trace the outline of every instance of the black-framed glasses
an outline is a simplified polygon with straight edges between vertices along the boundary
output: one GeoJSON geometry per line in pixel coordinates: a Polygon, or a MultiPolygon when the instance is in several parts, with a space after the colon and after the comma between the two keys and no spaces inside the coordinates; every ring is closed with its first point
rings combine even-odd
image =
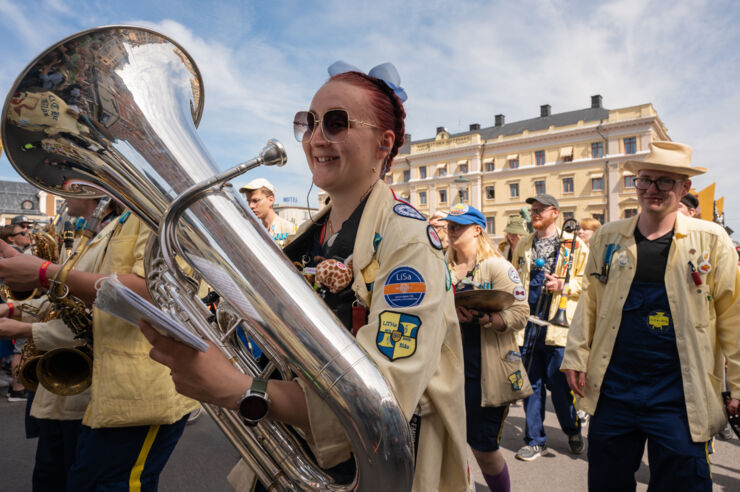
{"type": "Polygon", "coordinates": [[[672,190],[675,185],[681,179],[675,179],[664,177],[660,177],[654,180],[644,177],[638,177],[634,179],[634,184],[637,189],[644,191],[650,188],[651,184],[655,184],[656,188],[660,191],[668,191],[672,190]]]}
{"type": "Polygon", "coordinates": [[[293,124],[295,137],[298,142],[310,141],[315,130],[320,123],[324,138],[331,143],[340,143],[347,139],[348,130],[351,126],[362,125],[374,128],[380,128],[374,124],[360,120],[350,119],[347,111],[343,109],[331,109],[320,118],[312,111],[300,111],[296,113],[293,124]]]}
{"type": "Polygon", "coordinates": [[[545,212],[554,209],[554,207],[550,206],[549,207],[541,208],[532,208],[530,209],[531,215],[536,215],[540,216],[545,212]]]}

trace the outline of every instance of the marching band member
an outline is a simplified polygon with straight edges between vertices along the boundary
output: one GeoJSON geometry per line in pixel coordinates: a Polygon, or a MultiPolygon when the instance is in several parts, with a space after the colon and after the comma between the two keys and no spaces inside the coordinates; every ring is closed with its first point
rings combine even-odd
{"type": "MultiPolygon", "coordinates": [[[[560,240],[561,231],[554,225],[560,213],[558,201],[552,195],[542,194],[525,200],[531,207],[532,225],[536,232],[519,241],[515,250],[513,264],[518,267],[522,282],[526,289],[531,314],[545,321],[552,319],[557,312],[561,296],[567,295],[566,319],[570,321],[578,300],[587,250],[579,240],[570,234],[564,242],[560,240]],[[564,274],[569,261],[573,261],[568,292],[564,292],[564,274]],[[570,256],[570,241],[576,241],[572,259],[570,256]]],[[[573,397],[564,375],[559,369],[563,356],[568,328],[552,325],[543,326],[530,322],[525,329],[523,338],[519,339],[533,394],[524,401],[526,419],[525,434],[525,445],[516,453],[516,458],[528,462],[539,457],[546,447],[546,436],[544,426],[546,398],[546,389],[550,389],[554,407],[561,428],[568,437],[571,453],[578,454],[583,450],[580,421],[577,416],[573,397]]]]}
{"type": "Polygon", "coordinates": [[[510,482],[508,468],[499,447],[504,421],[508,413],[509,403],[524,398],[532,393],[516,341],[515,333],[525,327],[529,311],[524,289],[515,268],[501,256],[485,232],[486,220],[480,211],[468,205],[457,204],[446,218],[450,245],[446,255],[456,292],[481,289],[502,291],[514,296],[514,304],[498,312],[483,312],[456,305],[463,341],[467,440],[480,467],[484,478],[491,491],[510,491],[510,482]]]}
{"type": "Polygon", "coordinates": [[[275,197],[275,187],[267,180],[263,178],[257,178],[239,189],[240,193],[244,193],[248,204],[253,213],[261,220],[273,239],[282,247],[286,246],[288,237],[296,232],[296,225],[282,218],[275,212],[273,208],[275,197]]]}
{"type": "Polygon", "coordinates": [[[529,234],[526,224],[526,221],[520,216],[511,216],[504,230],[505,234],[504,240],[499,243],[498,248],[502,255],[507,261],[512,262],[513,258],[513,253],[518,243],[522,237],[529,234]]]}
{"type": "Polygon", "coordinates": [[[625,167],[637,175],[635,182],[641,213],[633,218],[612,222],[601,227],[594,236],[583,282],[583,294],[570,330],[563,366],[571,389],[577,393],[584,409],[593,415],[589,428],[589,489],[594,490],[635,490],[635,473],[640,465],[647,439],[651,490],[713,490],[706,444],[726,423],[721,394],[723,355],[727,360],[727,379],[731,393],[728,412],[737,412],[740,395],[740,300],[740,280],[733,243],[720,225],[678,214],[679,200],[690,190],[691,177],[704,173],[705,169],[691,166],[691,148],[681,143],[654,141],[644,161],[625,162],[625,167]]]}
{"type": "MultiPolygon", "coordinates": [[[[68,491],[119,490],[141,487],[150,490],[156,489],[159,475],[183,431],[187,414],[199,404],[177,394],[166,369],[150,360],[147,356],[150,346],[138,329],[106,313],[93,309],[93,363],[92,384],[89,391],[90,400],[85,409],[77,439],[74,459],[68,470],[66,484],[68,491]]],[[[83,255],[85,270],[78,268],[71,271],[65,281],[70,293],[90,306],[95,297],[97,281],[115,272],[123,284],[148,298],[144,277],[143,254],[149,231],[138,219],[126,212],[114,216],[90,242],[90,248],[83,255]]],[[[48,282],[56,276],[61,267],[31,255],[20,255],[8,246],[0,245],[0,276],[11,289],[29,289],[48,286],[48,282]]],[[[74,407],[67,416],[79,416],[78,402],[42,399],[58,409],[62,406],[74,407]]],[[[46,413],[39,407],[36,415],[52,416],[56,410],[46,413]]],[[[45,345],[45,334],[40,333],[39,342],[45,345]]],[[[55,483],[57,491],[62,488],[62,481],[55,483]]],[[[58,341],[66,346],[70,342],[58,341]]]]}
{"type": "MultiPolygon", "coordinates": [[[[441,250],[440,240],[422,214],[394,194],[382,180],[404,139],[404,110],[400,96],[405,97],[397,72],[391,64],[379,65],[367,75],[339,61],[330,67],[330,78],[314,96],[310,110],[297,113],[294,122],[295,137],[302,143],[315,184],[329,194],[332,203],[302,228],[284,252],[295,261],[307,257],[306,267],[315,266],[319,292],[348,330],[356,331],[356,339],[390,384],[408,420],[421,418],[413,491],[470,490],[465,447],[462,350],[450,279],[441,250]],[[366,321],[353,316],[352,303],[365,307],[366,321]]],[[[235,369],[219,351],[212,349],[203,353],[158,334],[142,321],[142,329],[154,346],[150,356],[171,368],[178,392],[235,410],[247,390],[257,381],[235,369]]],[[[270,380],[266,388],[271,402],[267,417],[304,429],[319,464],[351,478],[355,475],[347,438],[325,403],[304,382],[270,380]]]]}

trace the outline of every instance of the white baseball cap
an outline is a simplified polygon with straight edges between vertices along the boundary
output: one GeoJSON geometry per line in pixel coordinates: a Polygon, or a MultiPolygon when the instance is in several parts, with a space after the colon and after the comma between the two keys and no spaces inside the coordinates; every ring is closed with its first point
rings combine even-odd
{"type": "Polygon", "coordinates": [[[266,188],[271,191],[274,196],[275,194],[275,187],[267,180],[263,178],[257,178],[240,188],[240,193],[244,193],[253,191],[262,188],[266,188]]]}

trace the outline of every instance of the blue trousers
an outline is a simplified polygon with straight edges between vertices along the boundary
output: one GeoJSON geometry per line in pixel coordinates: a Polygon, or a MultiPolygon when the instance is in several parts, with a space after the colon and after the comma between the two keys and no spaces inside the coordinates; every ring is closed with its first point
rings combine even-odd
{"type": "Polygon", "coordinates": [[[77,439],[81,426],[81,420],[66,420],[34,419],[38,432],[38,438],[35,462],[32,481],[34,492],[63,492],[70,489],[65,489],[68,473],[75,459],[77,439]]]}
{"type": "Polygon", "coordinates": [[[707,452],[707,443],[692,442],[683,402],[677,405],[645,406],[641,404],[615,400],[602,395],[589,425],[588,470],[589,491],[634,491],[636,487],[635,473],[639,468],[647,440],[650,474],[649,491],[712,491],[712,483],[707,452]]]}
{"type": "Polygon", "coordinates": [[[159,425],[93,429],[83,425],[78,438],[75,462],[70,470],[67,480],[67,490],[78,492],[113,492],[134,490],[149,491],[157,491],[159,476],[184,431],[188,414],[176,423],[165,425],[159,425]]]}
{"type": "Polygon", "coordinates": [[[550,390],[553,403],[560,426],[564,433],[570,436],[580,434],[581,428],[574,404],[574,399],[564,374],[559,369],[564,357],[564,348],[545,345],[543,334],[524,357],[524,362],[527,367],[529,379],[533,389],[533,394],[524,400],[524,406],[526,418],[525,435],[525,444],[530,445],[543,445],[547,442],[544,427],[546,404],[546,389],[550,390]]]}

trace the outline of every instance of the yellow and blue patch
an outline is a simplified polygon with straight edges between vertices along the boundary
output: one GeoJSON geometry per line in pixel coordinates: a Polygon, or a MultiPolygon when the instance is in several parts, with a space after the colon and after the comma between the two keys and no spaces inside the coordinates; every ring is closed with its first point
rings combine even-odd
{"type": "Polygon", "coordinates": [[[396,267],[388,276],[385,281],[383,293],[385,301],[390,307],[397,308],[406,308],[416,306],[420,304],[425,296],[426,288],[424,279],[420,273],[412,267],[396,267]]]}
{"type": "Polygon", "coordinates": [[[422,323],[419,317],[403,313],[391,311],[382,311],[379,316],[379,324],[376,339],[376,345],[380,351],[384,355],[391,361],[409,357],[415,353],[417,345],[417,341],[419,329],[422,323]]]}
{"type": "Polygon", "coordinates": [[[652,330],[663,331],[664,328],[670,326],[670,318],[667,312],[661,311],[652,311],[648,316],[648,324],[652,330]]]}
{"type": "Polygon", "coordinates": [[[519,369],[507,377],[510,382],[512,387],[516,391],[522,390],[523,384],[523,379],[521,371],[519,369]]]}

